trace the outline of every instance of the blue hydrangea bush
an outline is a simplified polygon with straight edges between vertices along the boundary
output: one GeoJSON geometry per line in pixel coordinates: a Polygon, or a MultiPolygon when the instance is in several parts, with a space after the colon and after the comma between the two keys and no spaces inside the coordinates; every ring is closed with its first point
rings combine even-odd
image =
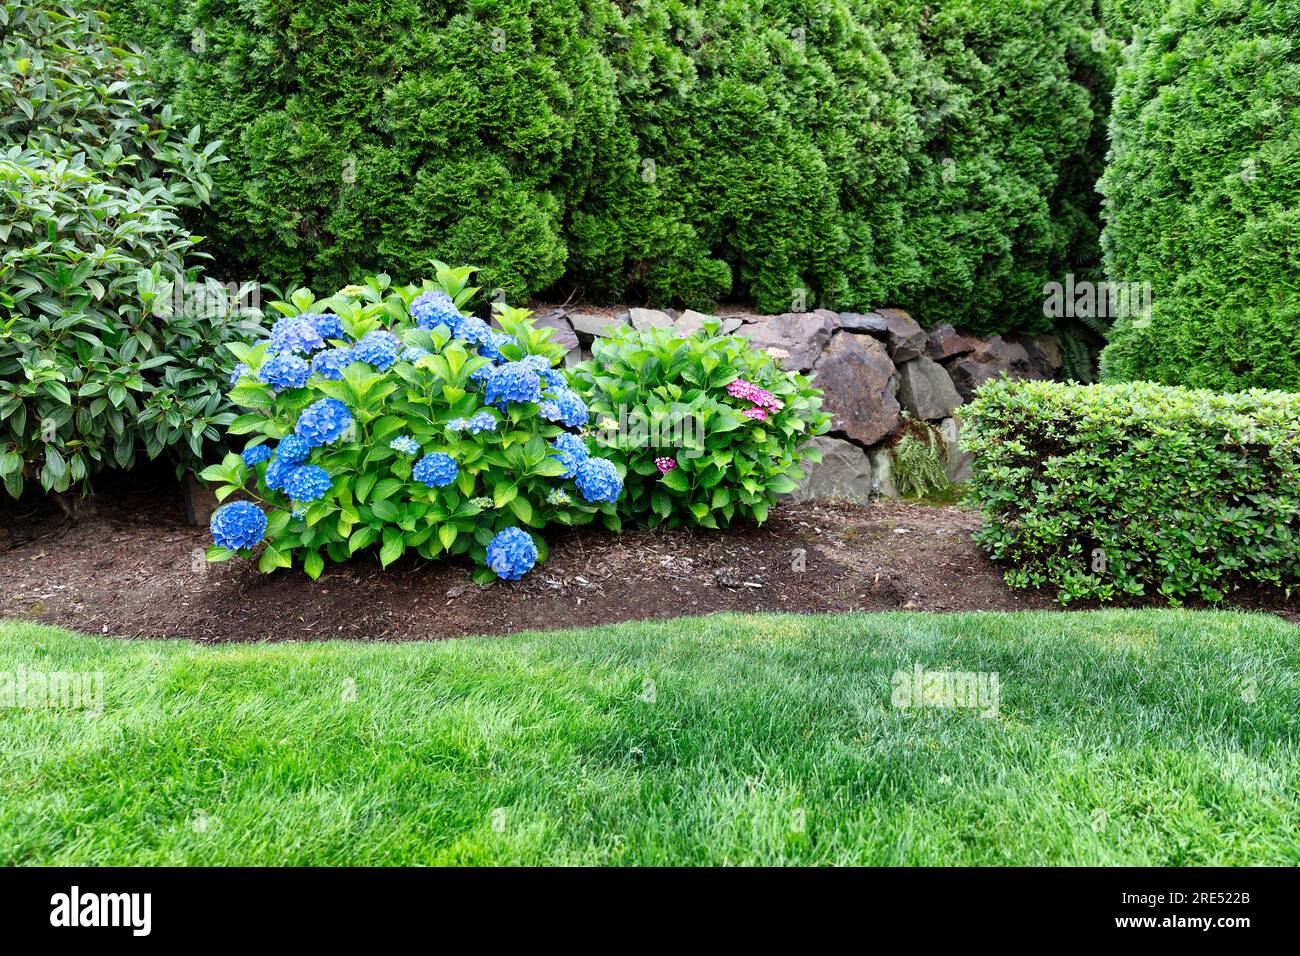
{"type": "Polygon", "coordinates": [[[220,561],[261,548],[258,567],[265,572],[297,565],[315,579],[328,560],[343,561],[374,547],[384,567],[411,550],[426,558],[469,553],[479,564],[475,580],[519,579],[547,555],[539,530],[551,523],[577,526],[597,519],[616,531],[623,476],[616,464],[592,455],[583,433],[589,418],[585,403],[570,388],[559,366],[565,350],[549,341],[553,331],[532,327],[526,310],[498,306],[495,327],[461,310],[474,293],[468,268],[452,269],[438,263],[436,280],[397,288],[382,274],[320,301],[306,288],[271,306],[281,314],[261,344],[228,346],[238,360],[230,376],[230,399],[246,411],[231,424],[230,436],[245,436],[246,448],[202,472],[221,500],[240,495],[214,512],[209,560],[220,561]]]}

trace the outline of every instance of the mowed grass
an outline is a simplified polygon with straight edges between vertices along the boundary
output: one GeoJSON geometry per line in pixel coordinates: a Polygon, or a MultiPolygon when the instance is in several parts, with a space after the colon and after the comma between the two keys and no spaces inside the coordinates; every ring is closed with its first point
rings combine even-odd
{"type": "Polygon", "coordinates": [[[1294,864],[1300,861],[1300,630],[1272,617],[1240,614],[1146,611],[947,615],[719,616],[500,638],[394,645],[344,643],[200,646],[185,642],[111,640],[15,622],[0,623],[0,671],[103,671],[103,713],[14,708],[0,710],[0,864],[1294,864]],[[999,715],[892,707],[892,675],[916,665],[999,674],[999,715]]]}

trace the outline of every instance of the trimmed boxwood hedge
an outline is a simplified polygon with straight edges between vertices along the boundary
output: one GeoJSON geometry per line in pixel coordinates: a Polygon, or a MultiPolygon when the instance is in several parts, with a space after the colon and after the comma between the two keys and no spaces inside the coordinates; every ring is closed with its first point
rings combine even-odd
{"type": "Polygon", "coordinates": [[[1177,0],[1159,17],[1140,3],[1126,11],[1137,23],[1135,43],[1117,80],[1110,161],[1100,185],[1105,197],[1104,265],[1112,282],[1150,282],[1154,300],[1150,317],[1117,320],[1102,359],[1103,378],[1117,381],[1138,379],[1226,390],[1258,386],[1300,392],[1300,265],[1296,257],[1300,220],[1295,198],[1300,189],[1300,0],[1177,0]]]}
{"type": "Polygon", "coordinates": [[[738,296],[769,312],[788,311],[804,289],[806,306],[863,309],[890,303],[983,332],[1040,330],[1043,282],[1087,266],[1066,258],[1071,244],[1089,256],[1097,231],[1087,147],[1105,110],[1109,86],[1089,38],[1100,19],[1092,0],[801,0],[383,0],[324,0],[309,7],[283,0],[107,0],[123,35],[146,44],[177,108],[224,138],[231,161],[220,171],[217,204],[201,224],[233,275],[334,287],[375,269],[402,272],[431,258],[476,263],[485,288],[500,287],[510,299],[576,286],[590,297],[706,306],[720,297],[738,296]]]}
{"type": "Polygon", "coordinates": [[[1063,602],[1089,598],[1107,600],[1155,593],[1174,601],[1192,596],[1214,601],[1243,584],[1256,583],[1291,589],[1300,586],[1300,395],[1262,390],[1225,394],[1144,383],[1087,386],[1000,380],[984,385],[964,411],[963,445],[975,455],[969,493],[987,519],[977,537],[994,559],[1011,564],[1005,580],[1014,587],[1056,587],[1063,602]]]}

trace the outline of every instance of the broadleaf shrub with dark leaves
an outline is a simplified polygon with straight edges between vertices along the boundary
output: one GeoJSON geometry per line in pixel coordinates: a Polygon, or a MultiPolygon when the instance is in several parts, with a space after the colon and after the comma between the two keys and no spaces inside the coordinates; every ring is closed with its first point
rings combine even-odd
{"type": "Polygon", "coordinates": [[[181,225],[180,208],[206,202],[218,144],[201,145],[198,127],[182,136],[170,111],[153,100],[137,53],[112,46],[95,13],[78,4],[21,2],[5,4],[0,32],[0,324],[0,476],[9,495],[17,497],[33,478],[48,492],[86,486],[91,475],[105,466],[131,467],[142,449],[151,459],[169,452],[183,468],[194,464],[233,416],[222,394],[221,344],[240,336],[241,295],[201,276],[185,258],[197,241],[181,225]]]}

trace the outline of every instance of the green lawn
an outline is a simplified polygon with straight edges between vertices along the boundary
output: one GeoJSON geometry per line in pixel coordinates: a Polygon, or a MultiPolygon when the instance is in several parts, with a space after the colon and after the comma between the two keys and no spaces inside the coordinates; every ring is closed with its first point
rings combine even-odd
{"type": "Polygon", "coordinates": [[[0,709],[0,863],[85,864],[1235,864],[1300,862],[1300,630],[1268,616],[1162,611],[947,615],[723,616],[544,634],[406,645],[320,644],[198,646],[187,642],[113,640],[0,621],[0,672],[104,672],[102,714],[47,708],[0,709]],[[891,706],[892,675],[924,667],[998,673],[999,713],[988,719],[971,710],[903,709],[891,706]]]}

